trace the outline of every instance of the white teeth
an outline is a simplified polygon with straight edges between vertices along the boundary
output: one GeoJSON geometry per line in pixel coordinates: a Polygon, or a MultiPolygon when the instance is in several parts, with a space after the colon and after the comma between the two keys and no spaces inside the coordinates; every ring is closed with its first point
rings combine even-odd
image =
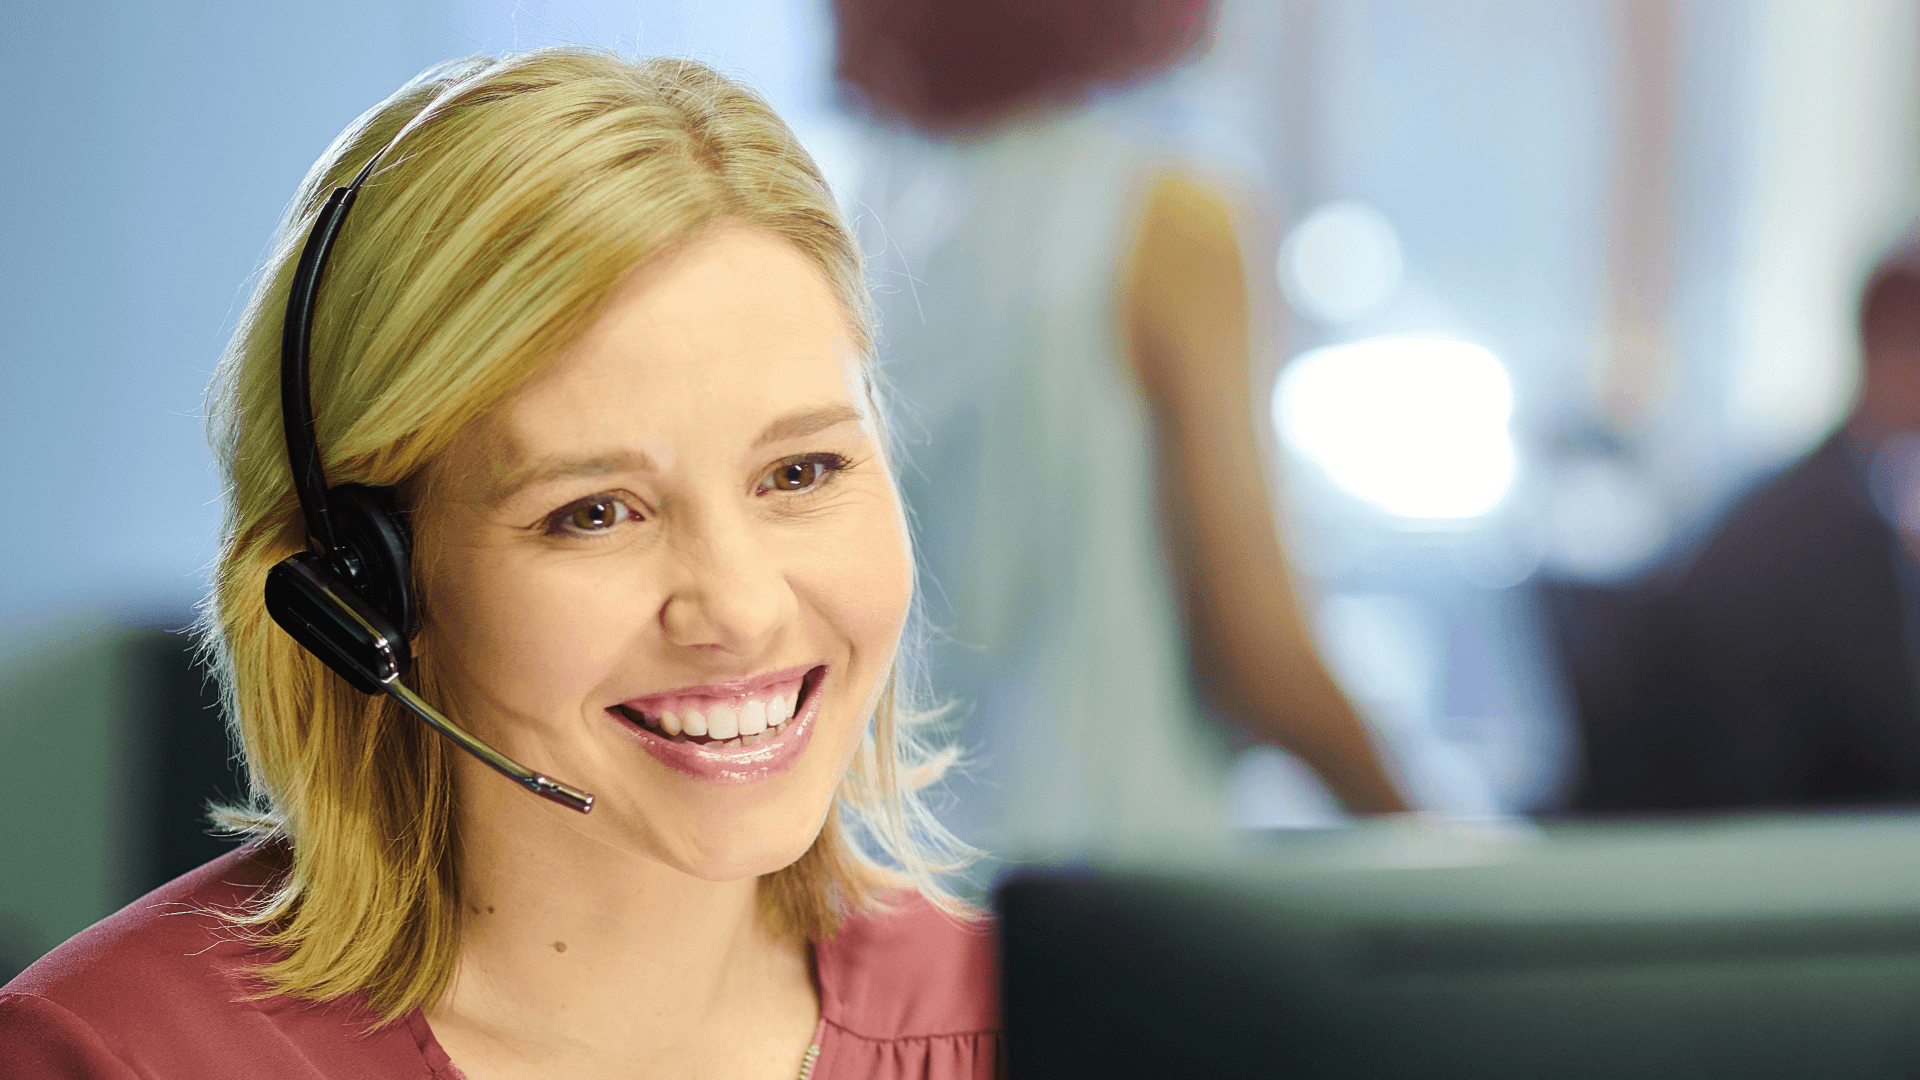
{"type": "Polygon", "coordinates": [[[691,709],[681,712],[663,710],[656,714],[644,714],[627,707],[622,707],[629,719],[639,722],[670,737],[707,738],[717,745],[734,746],[751,745],[773,737],[794,717],[800,694],[796,692],[767,699],[755,699],[742,702],[737,705],[715,702],[710,704],[704,713],[691,709]]]}

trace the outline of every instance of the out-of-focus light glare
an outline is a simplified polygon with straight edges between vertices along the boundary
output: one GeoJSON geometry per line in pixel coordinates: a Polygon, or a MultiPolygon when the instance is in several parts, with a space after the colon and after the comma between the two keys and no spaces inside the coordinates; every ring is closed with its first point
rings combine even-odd
{"type": "Polygon", "coordinates": [[[1466,519],[1487,513],[1505,497],[1515,476],[1515,451],[1508,429],[1513,404],[1511,384],[1504,366],[1490,351],[1468,342],[1425,337],[1394,337],[1323,348],[1304,353],[1287,366],[1276,386],[1272,404],[1273,419],[1284,442],[1297,453],[1317,463],[1345,490],[1394,514],[1417,519],[1466,519]]]}
{"type": "Polygon", "coordinates": [[[1346,323],[1374,311],[1398,290],[1403,272],[1402,251],[1394,228],[1382,214],[1362,202],[1344,200],[1323,205],[1304,218],[1288,235],[1279,255],[1279,276],[1290,305],[1304,314],[1328,323],[1346,323]]]}

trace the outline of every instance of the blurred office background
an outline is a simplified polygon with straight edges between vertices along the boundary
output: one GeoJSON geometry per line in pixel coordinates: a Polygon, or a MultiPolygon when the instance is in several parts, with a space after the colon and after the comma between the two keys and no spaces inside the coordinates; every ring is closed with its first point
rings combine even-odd
{"type": "MultiPolygon", "coordinates": [[[[1229,0],[1207,57],[1098,105],[1225,163],[1273,203],[1277,228],[1259,254],[1277,267],[1290,361],[1274,392],[1287,533],[1323,652],[1425,806],[1471,814],[1539,813],[1562,806],[1579,765],[1565,657],[1592,602],[1682,560],[1737,494],[1819,442],[1845,413],[1857,378],[1853,303],[1872,259],[1906,226],[1920,182],[1920,4],[1912,0],[1450,0],[1229,0]]],[[[200,422],[201,394],[272,230],[306,167],[346,122],[427,65],[454,56],[575,40],[696,57],[751,79],[793,121],[838,186],[855,191],[867,144],[860,123],[835,105],[826,0],[346,0],[326,6],[225,2],[166,5],[100,1],[6,7],[0,18],[0,139],[10,168],[0,215],[0,499],[13,523],[0,538],[0,976],[217,848],[192,822],[203,792],[238,790],[215,713],[180,639],[215,553],[220,494],[200,422]]],[[[1237,765],[1231,819],[1239,825],[1319,825],[1335,817],[1284,753],[1257,748],[1237,765]]]]}

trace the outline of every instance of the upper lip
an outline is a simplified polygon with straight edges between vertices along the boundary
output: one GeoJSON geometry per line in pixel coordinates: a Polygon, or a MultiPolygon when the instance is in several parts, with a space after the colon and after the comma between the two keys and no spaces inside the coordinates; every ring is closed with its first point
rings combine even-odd
{"type": "Polygon", "coordinates": [[[682,687],[628,699],[618,704],[637,711],[649,711],[650,706],[680,698],[702,697],[719,699],[749,697],[777,686],[802,679],[810,672],[823,665],[816,663],[807,663],[760,674],[722,682],[682,687]]]}

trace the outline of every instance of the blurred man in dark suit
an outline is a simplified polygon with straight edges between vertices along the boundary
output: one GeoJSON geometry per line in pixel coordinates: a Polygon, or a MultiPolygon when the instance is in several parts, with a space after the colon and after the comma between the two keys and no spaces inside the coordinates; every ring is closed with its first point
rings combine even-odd
{"type": "Polygon", "coordinates": [[[1584,774],[1572,802],[1579,811],[1656,811],[1750,807],[1920,803],[1920,565],[1920,329],[1920,241],[1909,239],[1885,258],[1869,280],[1859,308],[1864,377],[1858,402],[1843,428],[1802,461],[1742,501],[1678,578],[1636,594],[1595,620],[1573,660],[1573,680],[1585,741],[1584,774]]]}

